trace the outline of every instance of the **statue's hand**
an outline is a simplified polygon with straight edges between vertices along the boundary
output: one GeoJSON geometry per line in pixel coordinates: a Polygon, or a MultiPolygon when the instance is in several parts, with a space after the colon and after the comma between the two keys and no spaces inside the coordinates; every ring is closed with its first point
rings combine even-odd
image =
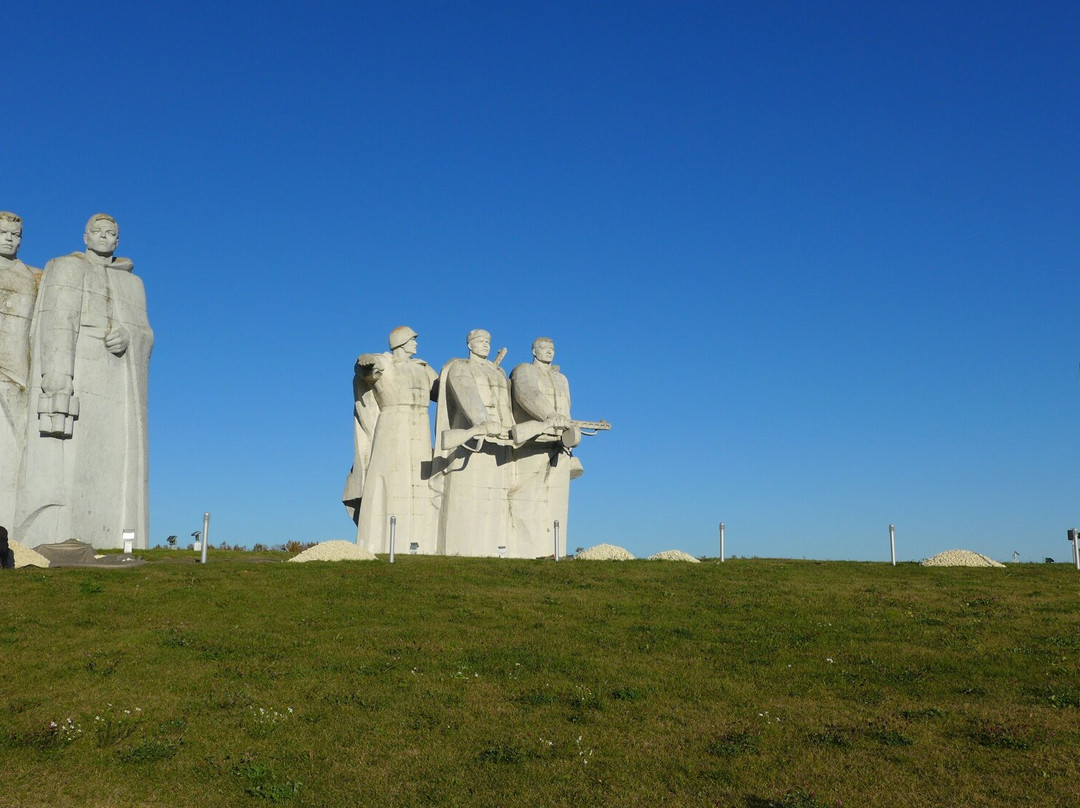
{"type": "Polygon", "coordinates": [[[501,424],[498,421],[490,420],[483,423],[481,426],[484,435],[488,437],[498,437],[506,433],[501,424]]]}
{"type": "Polygon", "coordinates": [[[42,392],[49,396],[59,393],[69,395],[74,393],[72,377],[61,373],[45,373],[42,378],[42,392]]]}
{"type": "Polygon", "coordinates": [[[372,379],[376,379],[385,371],[387,364],[386,358],[380,354],[374,354],[366,353],[359,356],[356,363],[362,375],[366,376],[372,379]]]}
{"type": "Polygon", "coordinates": [[[104,341],[107,349],[114,355],[119,356],[124,354],[130,344],[130,334],[126,327],[119,325],[113,325],[107,334],[104,341]]]}
{"type": "Polygon", "coordinates": [[[548,418],[547,421],[550,427],[554,429],[565,429],[569,427],[572,420],[567,416],[559,414],[555,414],[548,418]]]}

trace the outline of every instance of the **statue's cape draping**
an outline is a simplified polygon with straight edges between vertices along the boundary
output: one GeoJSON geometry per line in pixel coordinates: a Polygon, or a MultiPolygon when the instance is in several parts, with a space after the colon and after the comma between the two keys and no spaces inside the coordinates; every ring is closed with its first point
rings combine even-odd
{"type": "Polygon", "coordinates": [[[436,504],[439,504],[445,484],[445,475],[459,468],[461,464],[451,467],[452,462],[460,455],[460,447],[453,449],[444,449],[442,443],[442,434],[451,428],[450,424],[448,375],[451,369],[458,364],[469,360],[461,358],[453,358],[444,365],[439,375],[438,386],[432,469],[430,485],[433,490],[436,504]]]}
{"type": "Polygon", "coordinates": [[[342,501],[354,524],[358,519],[367,472],[370,461],[373,437],[379,413],[379,406],[374,393],[374,380],[364,373],[359,362],[355,365],[353,385],[354,400],[353,417],[354,451],[354,462],[346,480],[342,501]]]}

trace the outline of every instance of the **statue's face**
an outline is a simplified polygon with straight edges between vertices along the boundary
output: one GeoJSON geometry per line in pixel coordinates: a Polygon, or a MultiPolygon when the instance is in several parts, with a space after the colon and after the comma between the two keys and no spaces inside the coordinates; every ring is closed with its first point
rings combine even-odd
{"type": "Polygon", "coordinates": [[[97,219],[88,226],[84,236],[84,241],[89,249],[99,254],[108,255],[114,252],[118,243],[118,229],[116,225],[106,219],[97,219]]]}
{"type": "Polygon", "coordinates": [[[417,337],[412,337],[402,346],[401,346],[406,354],[410,356],[415,355],[418,350],[417,337]]]}
{"type": "Polygon", "coordinates": [[[16,256],[21,243],[22,233],[22,224],[5,220],[0,220],[0,256],[13,260],[16,256]]]}
{"type": "Polygon", "coordinates": [[[471,353],[481,358],[486,359],[490,352],[490,335],[484,333],[480,333],[472,338],[469,342],[468,346],[471,353]]]}
{"type": "Polygon", "coordinates": [[[535,347],[533,352],[536,359],[544,363],[551,363],[554,357],[555,352],[553,343],[547,341],[538,343],[535,347]]]}

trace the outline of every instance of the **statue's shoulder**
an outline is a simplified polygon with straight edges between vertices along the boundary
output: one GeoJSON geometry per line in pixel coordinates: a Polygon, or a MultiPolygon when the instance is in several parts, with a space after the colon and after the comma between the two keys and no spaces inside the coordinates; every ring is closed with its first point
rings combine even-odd
{"type": "Polygon", "coordinates": [[[446,374],[458,369],[461,364],[467,364],[467,360],[462,358],[453,358],[444,364],[441,370],[441,374],[446,374]]]}
{"type": "Polygon", "coordinates": [[[43,281],[48,282],[53,282],[74,276],[80,276],[89,265],[82,253],[77,252],[49,260],[46,264],[43,271],[43,281]]]}
{"type": "Polygon", "coordinates": [[[71,266],[84,267],[87,263],[83,252],[74,252],[49,260],[46,264],[45,270],[58,266],[71,266]]]}

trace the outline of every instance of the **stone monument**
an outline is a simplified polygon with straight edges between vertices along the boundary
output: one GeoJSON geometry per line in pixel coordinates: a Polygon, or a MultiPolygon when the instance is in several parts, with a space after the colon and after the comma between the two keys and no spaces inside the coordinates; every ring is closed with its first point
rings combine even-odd
{"type": "Polygon", "coordinates": [[[559,556],[565,555],[570,480],[583,473],[580,461],[571,455],[561,437],[572,425],[570,414],[570,392],[567,379],[552,362],[555,354],[554,341],[541,336],[533,342],[533,361],[516,366],[510,375],[515,434],[527,433],[533,435],[514,449],[514,469],[515,479],[510,498],[515,552],[519,557],[540,557],[554,554],[554,522],[559,521],[559,556]]]}
{"type": "Polygon", "coordinates": [[[22,238],[23,224],[21,218],[4,210],[0,215],[0,524],[12,526],[15,522],[18,477],[25,447],[29,404],[30,340],[31,320],[40,279],[40,270],[26,265],[16,257],[22,238]]]}
{"type": "Polygon", "coordinates": [[[30,418],[16,521],[19,539],[28,546],[79,539],[97,548],[123,548],[123,531],[135,531],[134,548],[145,549],[149,546],[147,416],[147,380],[153,333],[148,323],[144,287],[130,260],[113,255],[118,243],[118,225],[110,215],[98,214],[90,218],[84,233],[85,250],[48,261],[38,293],[31,336],[30,405],[38,418],[30,418]]]}
{"type": "Polygon", "coordinates": [[[513,424],[508,379],[498,364],[489,360],[491,338],[487,331],[478,328],[467,335],[469,358],[452,360],[443,367],[440,377],[435,437],[436,445],[432,482],[434,489],[441,494],[436,553],[448,555],[479,556],[513,555],[509,494],[512,482],[511,449],[508,433],[513,424]]]}
{"type": "Polygon", "coordinates": [[[357,525],[357,545],[373,553],[387,553],[390,549],[390,516],[396,516],[395,546],[396,552],[409,552],[411,543],[418,554],[435,553],[436,525],[435,495],[429,484],[432,460],[429,403],[435,399],[438,376],[427,363],[417,358],[417,333],[407,326],[399,326],[389,334],[390,353],[363,354],[357,359],[354,377],[354,464],[346,482],[343,501],[357,525]]]}

